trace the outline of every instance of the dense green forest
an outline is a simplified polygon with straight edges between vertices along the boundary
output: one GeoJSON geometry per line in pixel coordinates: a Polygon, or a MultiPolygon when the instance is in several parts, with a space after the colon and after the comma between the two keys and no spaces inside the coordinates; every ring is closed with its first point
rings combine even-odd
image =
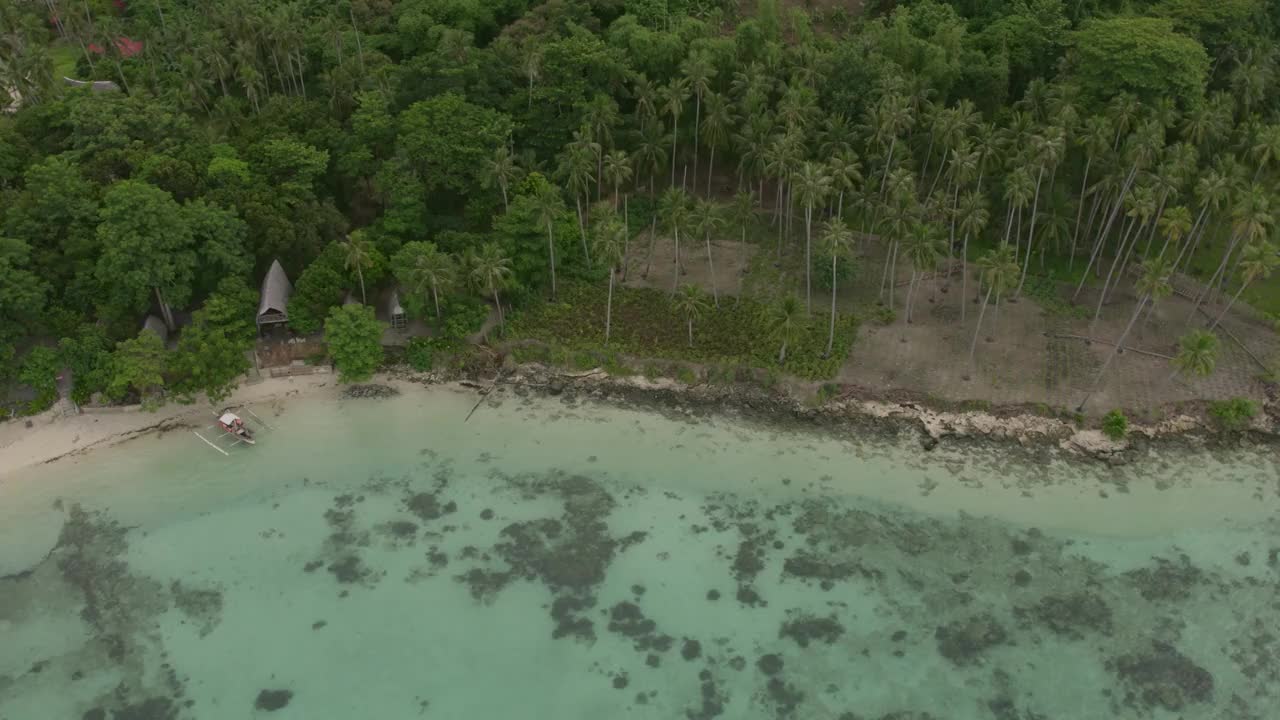
{"type": "Polygon", "coordinates": [[[0,118],[0,385],[17,382],[37,390],[31,411],[51,404],[58,370],[73,370],[76,398],[225,392],[244,369],[243,351],[254,343],[257,283],[277,258],[297,287],[288,307],[292,331],[313,334],[329,323],[345,353],[355,337],[374,337],[371,313],[339,309],[349,291],[362,298],[398,281],[413,311],[450,338],[467,333],[492,306],[508,331],[619,345],[640,355],[659,333],[622,328],[614,304],[671,326],[672,352],[703,360],[727,354],[815,378],[831,372],[851,342],[857,318],[837,316],[833,281],[880,284],[885,321],[910,322],[918,276],[939,267],[983,302],[963,319],[978,324],[989,305],[1023,292],[1029,274],[1054,268],[1102,302],[1137,273],[1137,314],[1165,291],[1173,271],[1188,272],[1267,308],[1280,146],[1276,0],[873,0],[864,5],[813,0],[223,0],[20,0],[0,5],[0,104],[11,105],[0,118]],[[735,288],[679,287],[622,291],[620,274],[645,272],[644,256],[656,234],[676,238],[677,263],[713,262],[710,236],[744,239],[798,269],[796,287],[769,297],[729,299],[735,288]],[[851,245],[882,246],[883,266],[846,271],[851,245]],[[150,312],[180,329],[171,348],[138,328],[150,312]],[[69,88],[61,76],[115,82],[115,93],[69,88]],[[904,266],[912,271],[905,294],[888,281],[904,266]]]}

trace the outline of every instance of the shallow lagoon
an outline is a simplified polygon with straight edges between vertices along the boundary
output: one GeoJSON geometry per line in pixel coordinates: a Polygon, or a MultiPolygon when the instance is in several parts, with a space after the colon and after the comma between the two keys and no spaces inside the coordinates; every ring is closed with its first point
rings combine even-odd
{"type": "Polygon", "coordinates": [[[582,718],[1051,719],[1078,718],[1270,718],[1280,700],[1280,529],[1276,466],[1270,453],[1162,455],[1122,469],[1077,465],[1003,450],[942,447],[926,455],[914,438],[856,438],[763,427],[727,418],[644,412],[561,398],[495,396],[463,423],[476,398],[470,393],[438,389],[387,400],[302,400],[253,408],[279,427],[224,459],[183,430],[156,435],[0,480],[0,720],[71,718],[582,718]]]}

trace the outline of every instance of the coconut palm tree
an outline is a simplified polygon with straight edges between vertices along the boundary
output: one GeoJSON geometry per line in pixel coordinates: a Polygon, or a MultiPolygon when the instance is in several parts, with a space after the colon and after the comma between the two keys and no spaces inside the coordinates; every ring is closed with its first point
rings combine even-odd
{"type": "Polygon", "coordinates": [[[737,123],[738,118],[730,102],[722,95],[712,92],[706,95],[708,112],[701,124],[701,133],[709,150],[709,160],[706,195],[711,196],[714,173],[714,162],[717,148],[724,145],[730,136],[732,127],[737,123]]]}
{"type": "Polygon", "coordinates": [[[914,292],[920,279],[928,272],[936,270],[938,262],[942,256],[942,239],[940,229],[932,223],[920,222],[913,225],[905,239],[905,251],[912,265],[912,273],[906,303],[905,319],[908,324],[913,323],[913,304],[914,292]]]}
{"type": "Polygon", "coordinates": [[[675,185],[675,172],[678,136],[679,132],[679,119],[689,95],[690,89],[689,81],[683,77],[677,77],[661,90],[661,97],[663,110],[672,116],[672,124],[671,141],[672,145],[671,156],[671,187],[675,185]]]}
{"type": "Polygon", "coordinates": [[[1170,277],[1172,273],[1172,263],[1166,259],[1156,259],[1146,265],[1143,276],[1138,281],[1136,287],[1140,297],[1130,320],[1096,375],[1091,388],[1077,408],[1077,412],[1082,412],[1089,399],[1096,393],[1105,374],[1111,363],[1121,350],[1129,334],[1147,302],[1155,302],[1171,293],[1170,277]]]}
{"type": "Polygon", "coordinates": [[[582,199],[588,195],[593,180],[594,150],[599,145],[584,138],[580,130],[574,134],[575,140],[560,154],[557,175],[566,182],[567,188],[575,200],[582,247],[586,261],[590,266],[590,255],[586,240],[586,219],[584,215],[582,199]]]}
{"type": "Polygon", "coordinates": [[[998,298],[1001,293],[1008,289],[1017,278],[1019,271],[1019,267],[1012,247],[1005,243],[998,248],[988,251],[978,259],[978,265],[981,270],[982,281],[987,289],[972,340],[969,355],[968,367],[973,368],[977,343],[985,313],[993,294],[998,298]]]}
{"type": "Polygon", "coordinates": [[[1086,162],[1082,179],[1069,259],[1069,268],[1073,268],[1077,245],[1080,235],[1082,214],[1089,185],[1089,177],[1094,161],[1108,150],[1110,139],[1110,125],[1105,117],[1095,115],[1085,120],[1084,126],[1074,139],[1084,150],[1086,162]]]}
{"type": "Polygon", "coordinates": [[[710,236],[723,225],[720,208],[715,202],[708,199],[696,201],[690,213],[690,219],[693,233],[703,235],[709,271],[709,276],[714,304],[719,308],[717,285],[710,236]]]}
{"type": "Polygon", "coordinates": [[[429,290],[434,306],[437,320],[441,317],[439,298],[440,291],[449,288],[455,280],[455,266],[449,255],[438,250],[434,243],[415,241],[406,244],[397,254],[397,278],[403,282],[411,292],[425,296],[429,290]]]}
{"type": "Polygon", "coordinates": [[[596,163],[597,200],[600,200],[601,186],[603,179],[603,163],[604,149],[613,145],[613,129],[620,121],[619,111],[616,101],[606,94],[599,93],[584,107],[583,122],[594,144],[596,163]]]}
{"type": "Polygon", "coordinates": [[[642,127],[649,122],[656,119],[657,109],[658,92],[654,85],[644,73],[636,73],[631,79],[630,97],[635,101],[635,113],[638,125],[642,127]]]}
{"type": "Polygon", "coordinates": [[[1190,233],[1192,225],[1191,211],[1184,206],[1179,205],[1167,209],[1158,222],[1159,230],[1165,235],[1165,241],[1157,257],[1163,257],[1171,244],[1176,247],[1181,245],[1182,240],[1190,233]]]}
{"type": "Polygon", "coordinates": [[[737,284],[737,292],[735,296],[735,306],[739,302],[743,293],[743,283],[747,270],[746,263],[747,229],[753,218],[755,207],[755,199],[750,190],[737,192],[732,202],[732,215],[738,223],[740,232],[739,253],[739,268],[737,284]]]}
{"type": "Polygon", "coordinates": [[[806,313],[811,312],[811,269],[812,222],[814,207],[825,200],[832,188],[832,179],[823,166],[812,162],[804,162],[795,177],[794,182],[805,210],[805,223],[806,239],[805,258],[806,280],[806,313]]]}
{"type": "Polygon", "coordinates": [[[541,49],[537,45],[535,39],[529,39],[524,45],[520,59],[520,70],[527,81],[527,111],[531,112],[532,102],[532,94],[535,81],[541,77],[542,55],[541,49]]]}
{"type": "Polygon", "coordinates": [[[710,308],[703,293],[696,285],[686,284],[670,297],[672,306],[676,313],[686,320],[688,332],[688,346],[693,347],[693,327],[694,321],[700,318],[710,308]]]}
{"type": "Polygon", "coordinates": [[[614,292],[615,279],[617,268],[624,260],[624,247],[625,229],[614,217],[598,223],[595,229],[593,240],[596,256],[608,265],[609,271],[609,286],[606,310],[606,323],[604,345],[608,345],[611,333],[612,300],[614,292]]]}
{"type": "Polygon", "coordinates": [[[498,243],[490,242],[484,244],[480,252],[472,256],[470,264],[471,268],[471,276],[476,285],[492,297],[498,312],[500,331],[505,329],[504,315],[499,296],[499,291],[512,276],[511,259],[505,255],[498,243]]]}
{"type": "Polygon", "coordinates": [[[343,243],[344,255],[344,265],[349,270],[354,270],[357,274],[361,290],[361,299],[363,304],[367,304],[365,288],[363,277],[363,270],[371,266],[372,262],[371,252],[372,246],[362,230],[354,230],[343,243]]]}
{"type": "Polygon", "coordinates": [[[504,145],[496,148],[492,157],[485,163],[482,176],[484,187],[488,188],[496,185],[501,191],[505,211],[509,210],[508,188],[517,175],[517,168],[509,146],[504,145]]]}
{"type": "Polygon", "coordinates": [[[958,224],[963,237],[961,253],[962,267],[962,291],[960,296],[961,310],[961,324],[965,321],[967,301],[967,281],[968,277],[967,264],[969,239],[982,233],[990,219],[987,197],[980,192],[974,191],[965,195],[958,208],[958,224]]]}
{"type": "Polygon", "coordinates": [[[565,208],[559,189],[548,183],[544,183],[539,186],[533,198],[539,224],[545,224],[548,236],[549,263],[551,283],[551,298],[556,299],[556,270],[554,224],[565,208]]]}
{"type": "Polygon", "coordinates": [[[613,186],[613,202],[615,209],[618,204],[620,186],[630,181],[633,174],[630,157],[624,151],[614,149],[604,157],[602,172],[605,181],[613,186]]]}
{"type": "Polygon", "coordinates": [[[829,356],[833,349],[836,314],[837,283],[838,277],[838,260],[849,253],[853,239],[853,233],[839,217],[830,220],[826,223],[821,236],[822,243],[831,255],[831,303],[829,323],[829,337],[824,357],[829,356]]]}
{"type": "Polygon", "coordinates": [[[1184,373],[1198,377],[1205,377],[1211,374],[1215,368],[1219,344],[1217,336],[1211,332],[1203,330],[1192,330],[1179,339],[1179,352],[1170,362],[1175,368],[1169,377],[1170,381],[1180,373],[1184,373]]]}
{"type": "Polygon", "coordinates": [[[845,193],[857,189],[862,183],[861,165],[857,153],[850,149],[845,149],[828,156],[827,171],[832,180],[832,184],[838,195],[836,216],[843,219],[843,209],[845,193]]]}
{"type": "Polygon", "coordinates": [[[1240,269],[1240,286],[1226,306],[1209,328],[1211,332],[1219,325],[1243,292],[1256,280],[1268,278],[1280,263],[1280,258],[1277,258],[1277,249],[1272,243],[1260,240],[1251,243],[1245,247],[1241,254],[1240,269]]]}
{"type": "Polygon", "coordinates": [[[665,191],[660,202],[660,213],[666,220],[673,233],[674,251],[674,266],[672,294],[678,290],[682,267],[680,251],[680,227],[686,223],[689,211],[687,194],[673,185],[665,191]]]}
{"type": "Polygon", "coordinates": [[[654,186],[656,174],[666,162],[666,153],[665,146],[667,139],[657,121],[642,122],[641,128],[637,135],[633,156],[636,167],[645,169],[649,176],[649,195],[654,198],[655,190],[654,186]]]}
{"type": "Polygon", "coordinates": [[[695,98],[693,185],[697,186],[699,131],[701,127],[701,107],[703,96],[710,92],[710,86],[715,77],[717,72],[708,55],[702,52],[695,52],[683,61],[680,68],[689,89],[693,91],[695,98]]]}
{"type": "Polygon", "coordinates": [[[768,317],[770,332],[774,339],[781,343],[778,358],[779,365],[785,363],[788,348],[797,341],[804,331],[806,322],[805,317],[801,310],[800,304],[794,296],[788,294],[782,298],[780,302],[773,306],[768,317]]]}

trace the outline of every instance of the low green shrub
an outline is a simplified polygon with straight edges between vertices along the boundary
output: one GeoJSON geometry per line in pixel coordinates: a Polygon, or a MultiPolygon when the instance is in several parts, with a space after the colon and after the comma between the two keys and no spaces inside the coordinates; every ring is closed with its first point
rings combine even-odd
{"type": "Polygon", "coordinates": [[[1120,410],[1116,409],[1111,411],[1104,416],[1102,423],[1102,431],[1108,437],[1114,440],[1120,440],[1127,436],[1128,428],[1128,419],[1120,410]]]}
{"type": "Polygon", "coordinates": [[[1236,397],[1226,400],[1211,403],[1209,410],[1210,415],[1221,430],[1228,432],[1237,432],[1245,429],[1257,414],[1258,410],[1256,403],[1245,398],[1236,397]]]}
{"type": "Polygon", "coordinates": [[[58,353],[49,347],[36,347],[24,358],[17,380],[35,390],[35,396],[28,402],[24,412],[29,415],[35,415],[51,407],[58,400],[57,375],[59,368],[58,353]]]}

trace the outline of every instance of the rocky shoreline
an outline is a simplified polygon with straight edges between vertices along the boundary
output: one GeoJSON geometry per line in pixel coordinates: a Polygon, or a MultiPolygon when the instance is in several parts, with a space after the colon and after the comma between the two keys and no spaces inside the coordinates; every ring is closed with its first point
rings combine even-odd
{"type": "Polygon", "coordinates": [[[680,416],[724,414],[768,425],[895,436],[916,432],[923,451],[931,451],[941,444],[985,443],[1002,445],[1043,459],[1044,454],[1123,465],[1141,459],[1152,447],[1189,447],[1208,450],[1280,445],[1280,403],[1273,397],[1245,430],[1228,434],[1217,429],[1204,411],[1181,410],[1160,422],[1147,424],[1131,423],[1126,437],[1115,441],[1098,429],[1083,427],[1073,420],[1030,412],[1023,406],[999,407],[977,410],[942,407],[917,399],[904,399],[850,386],[818,405],[809,404],[785,390],[770,390],[753,383],[712,384],[682,382],[674,379],[608,375],[602,368],[584,372],[568,372],[538,363],[515,365],[509,362],[493,377],[453,377],[403,370],[393,373],[397,378],[426,385],[459,380],[485,394],[498,387],[508,387],[521,396],[530,392],[569,398],[586,398],[680,416]]]}

